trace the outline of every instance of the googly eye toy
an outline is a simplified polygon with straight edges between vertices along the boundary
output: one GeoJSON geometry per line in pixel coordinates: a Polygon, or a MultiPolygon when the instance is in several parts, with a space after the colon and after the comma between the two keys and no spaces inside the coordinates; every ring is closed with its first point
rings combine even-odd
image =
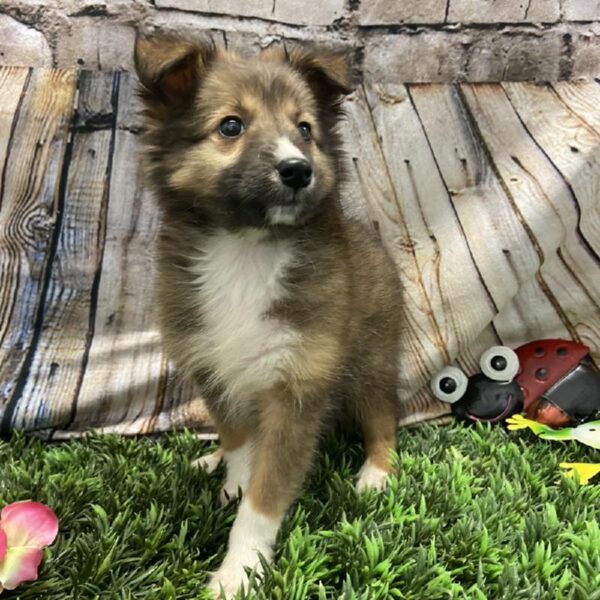
{"type": "Polygon", "coordinates": [[[432,379],[431,388],[434,395],[442,401],[450,403],[453,414],[460,419],[469,422],[480,421],[494,423],[503,421],[514,414],[525,411],[529,419],[554,427],[566,427],[600,419],[600,375],[589,354],[589,348],[579,343],[565,340],[549,339],[533,341],[514,350],[504,346],[493,346],[483,354],[480,361],[481,372],[468,378],[459,368],[452,366],[445,368],[432,379]]]}

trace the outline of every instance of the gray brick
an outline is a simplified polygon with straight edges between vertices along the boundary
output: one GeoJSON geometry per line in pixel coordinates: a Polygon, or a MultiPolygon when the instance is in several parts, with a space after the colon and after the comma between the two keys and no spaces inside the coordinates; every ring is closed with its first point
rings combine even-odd
{"type": "Polygon", "coordinates": [[[461,79],[464,73],[466,63],[469,38],[461,33],[451,33],[443,31],[421,31],[416,33],[408,32],[396,34],[376,35],[370,36],[365,45],[364,74],[366,80],[372,82],[436,82],[461,79]]]}
{"type": "Polygon", "coordinates": [[[575,78],[596,77],[600,77],[600,24],[594,23],[587,31],[581,32],[573,38],[574,46],[572,57],[572,69],[571,76],[575,78]]]}
{"type": "Polygon", "coordinates": [[[258,52],[261,48],[269,45],[269,42],[274,43],[279,43],[279,38],[275,37],[262,41],[260,36],[253,32],[227,31],[222,33],[228,49],[233,51],[243,56],[250,56],[258,52]]]}
{"type": "Polygon", "coordinates": [[[459,31],[423,31],[418,33],[406,32],[395,35],[372,36],[366,44],[364,66],[366,80],[389,82],[481,81],[520,80],[555,80],[559,78],[563,30],[551,31],[542,36],[537,32],[522,28],[517,31],[507,29],[501,32],[477,29],[466,29],[459,31]]]}
{"type": "Polygon", "coordinates": [[[559,0],[532,0],[528,2],[524,0],[451,0],[448,15],[448,22],[473,23],[514,23],[537,22],[552,23],[558,21],[560,17],[560,9],[559,0]]]}
{"type": "Polygon", "coordinates": [[[560,0],[532,0],[524,16],[524,22],[541,23],[551,23],[558,22],[561,17],[560,0]]]}
{"type": "Polygon", "coordinates": [[[530,31],[522,30],[518,32],[508,29],[501,32],[487,32],[483,35],[474,36],[473,44],[470,48],[465,77],[467,81],[538,80],[557,80],[560,75],[561,53],[563,48],[561,31],[551,32],[543,36],[530,31]]]}
{"type": "Polygon", "coordinates": [[[135,31],[132,27],[115,23],[110,21],[98,21],[91,17],[81,17],[72,20],[69,29],[59,36],[56,51],[56,61],[59,66],[64,67],[77,66],[88,69],[119,70],[131,70],[133,66],[133,50],[135,35],[135,31]]]}
{"type": "Polygon", "coordinates": [[[111,16],[116,16],[139,17],[147,13],[151,10],[151,2],[147,0],[60,0],[60,4],[65,12],[70,15],[91,16],[101,16],[104,14],[111,16]]]}
{"type": "Polygon", "coordinates": [[[100,53],[100,60],[103,70],[122,70],[126,71],[133,70],[133,52],[135,40],[135,31],[132,27],[109,23],[107,23],[100,27],[99,49],[100,53]]]}
{"type": "MultiPolygon", "coordinates": [[[[164,10],[145,20],[144,29],[148,31],[171,32],[176,32],[193,37],[206,35],[208,31],[218,43],[225,37],[229,48],[245,54],[252,53],[273,43],[286,39],[308,41],[319,43],[332,44],[341,37],[321,27],[292,27],[279,23],[244,19],[234,20],[228,17],[185,12],[174,12],[164,10]]],[[[356,38],[352,36],[350,43],[356,44],[356,38]]]]}
{"type": "Polygon", "coordinates": [[[291,23],[313,25],[326,25],[330,24],[337,19],[343,16],[345,0],[314,0],[309,3],[304,0],[274,0],[275,9],[274,14],[276,20],[286,23],[291,23]]]}
{"type": "Polygon", "coordinates": [[[567,22],[553,25],[560,17],[558,0],[361,0],[354,15],[350,10],[351,0],[324,0],[307,5],[306,0],[50,0],[44,4],[35,0],[0,0],[8,14],[0,16],[0,61],[7,64],[48,65],[52,63],[51,49],[55,49],[53,60],[58,66],[131,70],[134,28],[199,35],[212,31],[214,38],[247,55],[285,39],[311,40],[328,45],[365,46],[365,77],[370,80],[415,82],[432,81],[495,81],[505,79],[549,79],[598,75],[600,40],[596,25],[580,22],[600,19],[600,0],[562,0],[563,17],[567,22]],[[355,16],[341,27],[325,27],[340,17],[351,15],[355,16]],[[391,32],[370,25],[396,25],[391,32]],[[442,25],[447,7],[449,11],[448,24],[442,25]],[[547,23],[544,27],[532,26],[538,23],[547,23]],[[485,28],[471,25],[485,23],[485,28]]]}
{"type": "Polygon", "coordinates": [[[362,25],[417,23],[426,24],[443,23],[444,19],[447,0],[406,0],[402,1],[380,0],[363,0],[360,6],[358,14],[358,22],[362,25]]]}
{"type": "Polygon", "coordinates": [[[170,8],[199,13],[206,13],[236,16],[254,17],[287,23],[306,25],[327,25],[343,15],[344,0],[320,0],[309,5],[303,0],[275,0],[271,1],[259,0],[246,0],[242,2],[238,0],[156,0],[156,6],[160,8],[170,8]]]}
{"type": "Polygon", "coordinates": [[[8,15],[0,14],[0,64],[9,65],[32,66],[52,66],[52,55],[51,50],[43,34],[36,30],[23,24],[8,15]]]}
{"type": "Polygon", "coordinates": [[[272,3],[259,0],[247,0],[244,2],[239,2],[235,0],[156,0],[156,6],[159,8],[168,8],[188,11],[192,13],[207,13],[225,15],[266,18],[272,18],[272,3]]]}
{"type": "Polygon", "coordinates": [[[563,0],[563,17],[565,20],[578,21],[585,21],[600,20],[600,0],[563,0]]]}

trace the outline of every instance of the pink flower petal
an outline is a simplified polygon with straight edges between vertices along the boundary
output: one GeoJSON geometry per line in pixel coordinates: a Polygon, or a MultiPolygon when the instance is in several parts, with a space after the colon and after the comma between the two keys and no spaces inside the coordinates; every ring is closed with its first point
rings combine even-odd
{"type": "Polygon", "coordinates": [[[32,547],[40,549],[54,542],[58,532],[58,520],[54,512],[49,507],[36,502],[26,501],[12,504],[5,507],[0,513],[0,526],[6,535],[8,549],[19,547],[32,547]]]}
{"type": "Polygon", "coordinates": [[[5,555],[7,548],[7,542],[6,535],[2,529],[0,529],[0,562],[2,561],[5,555]]]}
{"type": "Polygon", "coordinates": [[[13,548],[9,547],[6,552],[4,558],[0,563],[0,589],[3,587],[9,590],[14,589],[24,581],[32,581],[38,579],[38,569],[43,557],[43,551],[37,548],[31,548],[21,547],[13,548]]]}

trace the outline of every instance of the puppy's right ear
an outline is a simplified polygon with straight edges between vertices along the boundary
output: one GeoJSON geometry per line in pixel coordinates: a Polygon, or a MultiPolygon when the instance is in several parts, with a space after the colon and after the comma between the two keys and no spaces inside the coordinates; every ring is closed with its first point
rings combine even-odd
{"type": "Polygon", "coordinates": [[[135,68],[142,86],[141,94],[148,107],[171,106],[185,105],[194,97],[202,76],[217,51],[212,41],[201,44],[174,37],[160,36],[147,37],[139,35],[136,40],[134,57],[135,61],[135,68]]]}

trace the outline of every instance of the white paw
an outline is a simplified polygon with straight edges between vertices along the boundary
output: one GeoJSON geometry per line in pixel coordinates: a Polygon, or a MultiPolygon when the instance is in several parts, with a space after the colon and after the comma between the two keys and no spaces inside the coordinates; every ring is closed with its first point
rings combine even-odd
{"type": "Polygon", "coordinates": [[[228,599],[233,598],[237,591],[244,587],[246,590],[248,583],[248,577],[242,565],[228,566],[224,564],[212,575],[208,585],[208,589],[216,599],[228,599]]]}
{"type": "MultiPolygon", "coordinates": [[[[211,578],[208,585],[208,589],[213,593],[215,598],[223,598],[230,599],[243,587],[247,590],[249,581],[246,569],[254,570],[257,575],[262,574],[262,567],[258,554],[255,550],[248,548],[234,548],[229,550],[223,562],[218,570],[212,574],[211,578]],[[222,586],[224,595],[219,593],[222,586]]],[[[273,553],[269,547],[265,547],[261,553],[270,562],[273,553]]]]}
{"type": "Polygon", "coordinates": [[[199,458],[193,461],[192,464],[193,467],[205,470],[209,474],[216,470],[223,458],[223,450],[219,448],[215,451],[209,454],[199,458]]]}
{"type": "Polygon", "coordinates": [[[262,574],[262,564],[259,558],[261,554],[267,562],[271,562],[273,554],[272,547],[274,543],[281,520],[272,518],[260,513],[253,508],[250,500],[246,497],[240,504],[237,516],[230,533],[228,550],[221,566],[212,576],[207,588],[213,593],[215,598],[231,598],[243,586],[247,587],[248,579],[245,568],[254,569],[257,574],[262,574]],[[222,586],[224,594],[219,593],[222,586]]]}
{"type": "Polygon", "coordinates": [[[368,458],[359,471],[356,486],[356,491],[360,493],[368,489],[374,489],[381,490],[385,488],[387,484],[389,473],[373,464],[368,458]]]}

